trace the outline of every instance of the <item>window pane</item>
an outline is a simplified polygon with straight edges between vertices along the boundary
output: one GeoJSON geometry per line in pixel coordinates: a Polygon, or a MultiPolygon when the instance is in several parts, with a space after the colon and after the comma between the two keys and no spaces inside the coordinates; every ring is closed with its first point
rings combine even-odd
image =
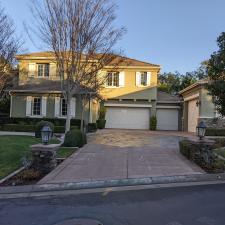
{"type": "Polygon", "coordinates": [[[45,64],[45,72],[44,76],[47,77],[49,77],[49,64],[45,64]]]}
{"type": "Polygon", "coordinates": [[[41,113],[41,98],[36,98],[38,97],[34,98],[33,99],[33,109],[32,112],[33,110],[33,115],[40,115],[41,113]]]}
{"type": "Polygon", "coordinates": [[[118,73],[114,73],[113,82],[113,86],[114,86],[118,87],[119,85],[119,74],[118,73]]]}
{"type": "Polygon", "coordinates": [[[147,72],[143,72],[142,74],[141,72],[141,85],[146,86],[147,86],[147,72]]]}
{"type": "Polygon", "coordinates": [[[40,64],[38,66],[38,77],[42,77],[43,75],[43,66],[44,65],[40,64]]]}
{"type": "Polygon", "coordinates": [[[65,99],[62,99],[61,102],[61,114],[62,116],[66,116],[67,114],[67,104],[65,99]]]}
{"type": "Polygon", "coordinates": [[[107,85],[110,86],[114,85],[113,84],[112,82],[113,76],[113,74],[112,73],[108,73],[107,81],[107,85]]]}

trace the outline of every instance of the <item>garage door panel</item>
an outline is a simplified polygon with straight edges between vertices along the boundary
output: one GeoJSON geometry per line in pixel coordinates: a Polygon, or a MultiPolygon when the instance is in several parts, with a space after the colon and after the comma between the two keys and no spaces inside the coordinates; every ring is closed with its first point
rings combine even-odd
{"type": "Polygon", "coordinates": [[[178,109],[157,109],[157,130],[178,130],[178,120],[179,116],[178,109]]]}
{"type": "Polygon", "coordinates": [[[149,129],[150,108],[136,108],[116,107],[107,107],[106,116],[106,128],[110,128],[129,129],[149,129]]]}

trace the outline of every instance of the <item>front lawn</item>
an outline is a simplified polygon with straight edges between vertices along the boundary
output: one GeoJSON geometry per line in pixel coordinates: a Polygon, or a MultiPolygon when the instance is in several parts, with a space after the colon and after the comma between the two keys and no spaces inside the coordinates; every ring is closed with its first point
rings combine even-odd
{"type": "MultiPolygon", "coordinates": [[[[22,161],[20,160],[24,157],[31,158],[31,151],[29,146],[35,144],[41,143],[40,139],[34,138],[36,137],[22,136],[0,136],[0,179],[8,175],[9,174],[22,166],[22,161]]],[[[54,143],[59,143],[59,141],[55,139],[51,140],[52,145],[54,143]]]]}
{"type": "Polygon", "coordinates": [[[61,148],[60,147],[58,151],[57,149],[57,157],[62,158],[66,158],[73,154],[76,150],[76,148],[72,148],[62,147],[61,148]]]}

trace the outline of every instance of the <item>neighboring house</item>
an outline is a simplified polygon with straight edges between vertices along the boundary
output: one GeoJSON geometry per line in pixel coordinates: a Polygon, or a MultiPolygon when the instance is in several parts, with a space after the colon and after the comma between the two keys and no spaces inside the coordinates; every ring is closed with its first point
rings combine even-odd
{"type": "Polygon", "coordinates": [[[219,114],[217,112],[214,103],[213,105],[213,100],[206,87],[207,82],[209,80],[205,79],[197,82],[181,91],[180,94],[183,98],[184,103],[183,106],[183,127],[184,131],[195,132],[196,132],[196,127],[200,121],[204,121],[207,127],[220,128],[225,127],[225,120],[220,118],[219,114]]]}
{"type": "MultiPolygon", "coordinates": [[[[158,120],[158,129],[163,130],[176,130],[181,129],[180,116],[181,114],[180,101],[177,97],[157,91],[157,77],[160,70],[160,66],[154,64],[142,62],[134,59],[124,58],[116,69],[110,65],[106,67],[101,71],[100,76],[107,75],[107,80],[100,93],[103,98],[103,103],[106,108],[106,128],[139,129],[149,129],[150,119],[151,116],[157,116],[158,120]]],[[[21,55],[16,56],[19,62],[19,86],[10,91],[11,97],[11,117],[27,117],[50,118],[65,118],[67,113],[66,110],[66,103],[62,96],[59,76],[57,75],[57,71],[53,53],[49,52],[34,53],[21,55]]],[[[94,100],[85,105],[85,114],[84,118],[86,123],[91,122],[95,122],[98,117],[99,104],[98,100],[94,100]]],[[[73,96],[71,114],[73,118],[81,119],[81,102],[79,94],[73,96]]]]}

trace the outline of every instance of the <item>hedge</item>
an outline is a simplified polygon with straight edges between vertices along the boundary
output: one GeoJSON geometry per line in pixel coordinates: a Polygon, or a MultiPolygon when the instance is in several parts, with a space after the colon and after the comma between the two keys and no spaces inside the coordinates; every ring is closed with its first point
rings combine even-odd
{"type": "Polygon", "coordinates": [[[65,147],[81,147],[86,144],[86,135],[82,132],[79,130],[72,130],[66,133],[63,145],[65,147]]]}
{"type": "Polygon", "coordinates": [[[97,124],[95,123],[88,123],[88,127],[86,128],[88,128],[88,132],[96,132],[97,130],[97,124]]]}
{"type": "Polygon", "coordinates": [[[100,129],[104,129],[105,128],[106,120],[102,119],[100,119],[96,121],[97,125],[97,128],[100,129]]]}
{"type": "MultiPolygon", "coordinates": [[[[12,124],[29,125],[35,125],[39,122],[43,120],[50,122],[51,122],[56,126],[64,126],[66,122],[66,119],[56,118],[16,118],[4,117],[0,117],[0,124],[12,124]]],[[[71,126],[76,126],[80,127],[81,123],[81,120],[79,119],[71,119],[71,126]]]]}
{"type": "Polygon", "coordinates": [[[157,117],[156,116],[152,116],[150,119],[150,130],[155,131],[157,127],[157,117]]]}
{"type": "Polygon", "coordinates": [[[225,162],[221,163],[220,161],[221,161],[214,153],[213,148],[214,150],[215,146],[207,147],[204,145],[205,146],[201,146],[201,144],[195,143],[191,141],[187,140],[183,140],[179,142],[180,152],[183,155],[188,159],[194,162],[207,172],[211,172],[215,173],[220,172],[224,172],[225,170],[225,162]]]}
{"type": "MultiPolygon", "coordinates": [[[[0,128],[1,131],[7,131],[24,132],[35,132],[35,125],[29,125],[13,124],[3,124],[5,125],[1,125],[0,128]]],[[[65,127],[63,126],[55,126],[54,129],[54,133],[64,133],[65,131],[65,127]]],[[[77,126],[71,126],[71,129],[79,129],[79,127],[77,126]]]]}
{"type": "Polygon", "coordinates": [[[204,135],[209,136],[225,136],[225,129],[221,129],[211,128],[207,128],[206,130],[206,134],[204,135]]]}

